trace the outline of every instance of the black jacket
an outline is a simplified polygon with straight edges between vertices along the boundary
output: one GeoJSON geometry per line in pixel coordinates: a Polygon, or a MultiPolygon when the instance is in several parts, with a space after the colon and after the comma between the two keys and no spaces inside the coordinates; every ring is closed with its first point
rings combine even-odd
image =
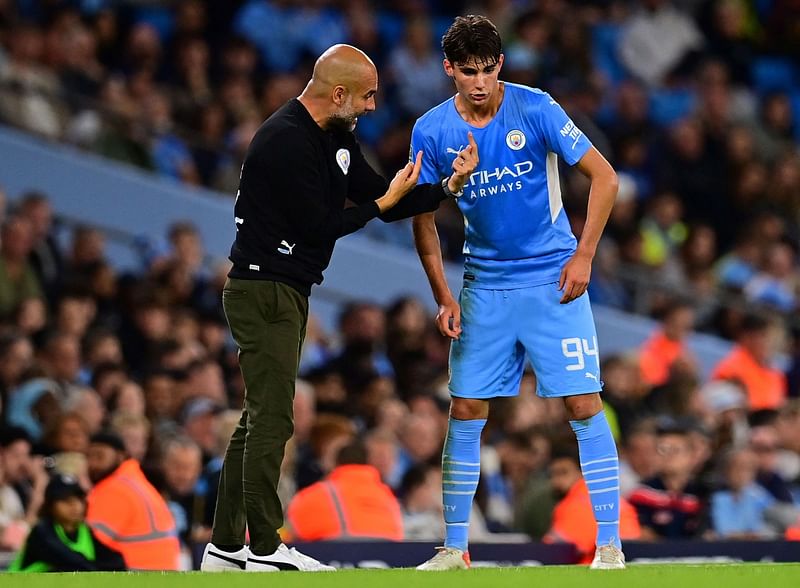
{"type": "MultiPolygon", "coordinates": [[[[380,212],[375,201],[386,192],[389,183],[367,163],[353,134],[349,132],[322,130],[299,100],[292,99],[265,121],[250,144],[243,166],[234,212],[237,233],[230,254],[233,267],[229,275],[233,278],[271,280],[285,283],[309,296],[312,284],[322,283],[322,273],[329,263],[336,239],[360,229],[380,212]],[[356,205],[345,209],[346,199],[356,205]]],[[[435,210],[446,195],[440,184],[421,184],[380,218],[387,222],[435,210]]]]}
{"type": "Polygon", "coordinates": [[[54,572],[99,571],[123,571],[127,569],[125,562],[121,554],[102,543],[91,530],[91,535],[95,550],[95,560],[89,560],[83,555],[71,549],[61,541],[57,534],[52,520],[46,518],[39,521],[32,529],[26,541],[22,560],[19,564],[22,570],[35,563],[44,563],[54,572]]]}

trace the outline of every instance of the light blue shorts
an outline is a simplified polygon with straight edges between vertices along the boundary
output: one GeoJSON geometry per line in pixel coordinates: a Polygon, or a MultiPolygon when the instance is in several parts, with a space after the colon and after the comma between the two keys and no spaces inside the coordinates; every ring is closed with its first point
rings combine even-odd
{"type": "Polygon", "coordinates": [[[449,389],[452,396],[479,399],[517,395],[527,356],[530,360],[537,378],[537,395],[544,397],[560,397],[599,392],[601,387],[597,338],[588,293],[567,304],[559,304],[562,294],[556,282],[544,285],[510,290],[495,290],[464,287],[460,295],[462,334],[451,344],[449,389]]]}

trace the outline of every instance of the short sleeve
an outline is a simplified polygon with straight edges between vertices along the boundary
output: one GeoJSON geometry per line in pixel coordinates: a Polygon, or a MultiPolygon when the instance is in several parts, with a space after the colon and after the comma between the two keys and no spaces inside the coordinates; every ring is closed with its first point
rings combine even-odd
{"type": "Polygon", "coordinates": [[[422,122],[418,120],[415,125],[412,132],[411,143],[409,154],[409,160],[414,161],[417,152],[421,150],[423,153],[422,165],[418,182],[420,184],[434,184],[440,182],[443,177],[440,173],[436,164],[437,156],[434,142],[432,137],[424,131],[422,122]]]}
{"type": "Polygon", "coordinates": [[[551,98],[549,94],[545,94],[540,108],[538,112],[539,123],[543,133],[545,142],[549,150],[557,154],[570,165],[577,163],[589,149],[592,145],[586,136],[574,123],[558,103],[551,98]]]}

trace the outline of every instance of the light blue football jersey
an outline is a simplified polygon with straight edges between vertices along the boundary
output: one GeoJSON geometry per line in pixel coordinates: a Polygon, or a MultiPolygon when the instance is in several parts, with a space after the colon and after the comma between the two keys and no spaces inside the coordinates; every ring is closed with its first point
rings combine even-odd
{"type": "Polygon", "coordinates": [[[480,162],[457,202],[465,221],[465,283],[472,287],[503,289],[545,284],[558,280],[561,270],[575,250],[577,243],[563,209],[558,172],[558,156],[574,166],[592,145],[550,95],[540,90],[506,82],[503,100],[493,120],[485,128],[477,128],[465,122],[457,111],[453,97],[418,118],[412,133],[411,153],[424,152],[419,183],[433,183],[451,175],[453,158],[468,142],[467,133],[472,130],[478,149],[480,162]]]}

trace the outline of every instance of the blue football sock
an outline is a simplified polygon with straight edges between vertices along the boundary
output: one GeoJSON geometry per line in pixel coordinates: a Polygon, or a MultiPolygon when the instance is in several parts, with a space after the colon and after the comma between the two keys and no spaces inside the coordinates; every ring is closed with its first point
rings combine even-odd
{"type": "Polygon", "coordinates": [[[467,552],[469,519],[473,498],[478,485],[480,474],[480,436],[487,419],[459,420],[450,417],[449,425],[442,458],[443,494],[444,515],[446,530],[445,547],[456,548],[467,552]]]}
{"type": "Polygon", "coordinates": [[[582,472],[588,488],[595,518],[598,526],[597,545],[606,545],[611,541],[620,549],[619,526],[620,500],[618,455],[614,439],[603,411],[586,420],[570,421],[571,426],[577,437],[582,472]]]}

